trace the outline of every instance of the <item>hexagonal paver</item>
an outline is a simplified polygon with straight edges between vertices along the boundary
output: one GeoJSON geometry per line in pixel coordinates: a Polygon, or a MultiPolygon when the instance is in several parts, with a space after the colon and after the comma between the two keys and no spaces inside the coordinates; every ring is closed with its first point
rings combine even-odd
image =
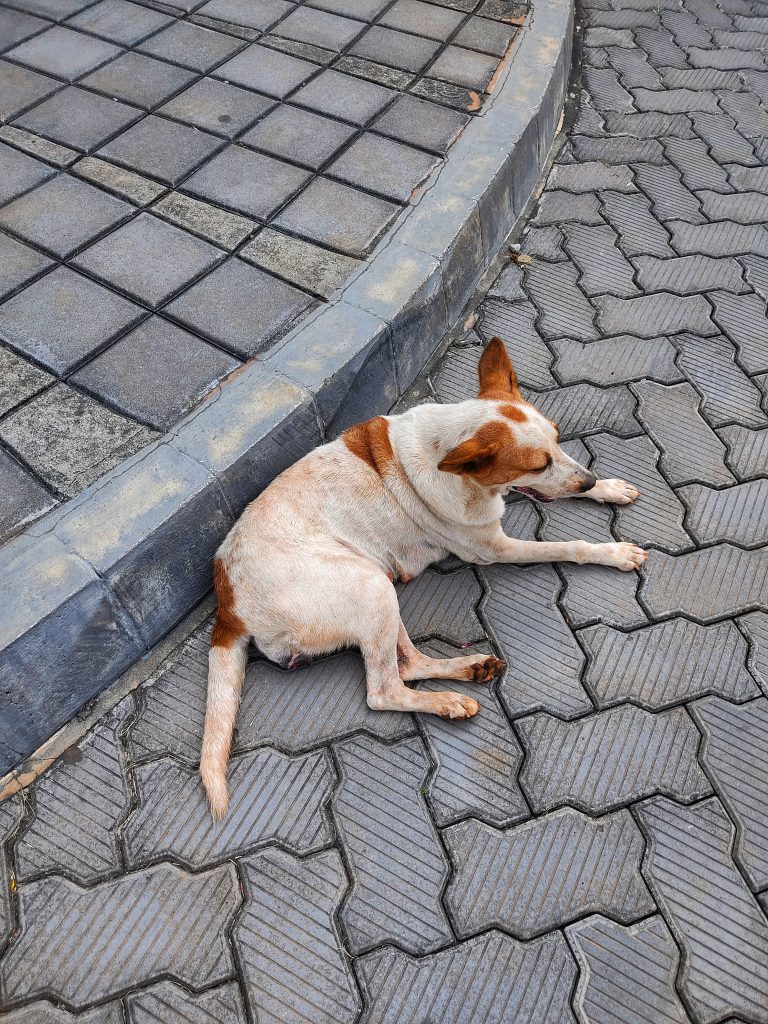
{"type": "Polygon", "coordinates": [[[239,916],[233,938],[242,967],[245,993],[252,1012],[261,1024],[282,1024],[287,1019],[324,1024],[354,1024],[360,1011],[360,1000],[335,916],[348,886],[339,852],[333,850],[300,860],[280,850],[272,849],[241,860],[247,896],[243,913],[239,916]]]}
{"type": "Polygon", "coordinates": [[[317,170],[336,154],[355,134],[355,128],[306,110],[281,104],[241,138],[242,143],[277,157],[317,170]]]}
{"type": "Polygon", "coordinates": [[[169,855],[195,868],[276,840],[297,852],[306,853],[326,845],[330,838],[325,808],[333,783],[333,774],[327,754],[322,751],[290,758],[269,747],[231,759],[228,773],[231,795],[228,815],[222,822],[212,822],[209,807],[197,772],[184,768],[168,757],[138,768],[135,773],[139,791],[139,807],[131,816],[124,830],[125,844],[129,863],[135,864],[169,855]]]}
{"type": "Polygon", "coordinates": [[[203,986],[228,979],[234,968],[225,933],[241,903],[235,866],[228,864],[204,873],[190,874],[170,864],[163,864],[85,889],[57,875],[23,886],[19,894],[21,934],[4,958],[0,972],[6,997],[11,1003],[38,995],[50,995],[78,1008],[155,979],[169,976],[188,986],[203,986]],[[89,934],[92,940],[84,944],[74,941],[76,936],[89,934]],[[64,933],[70,937],[68,942],[57,941],[64,933]],[[116,957],[114,943],[121,952],[116,957]]]}
{"type": "Polygon", "coordinates": [[[565,722],[543,713],[518,720],[516,726],[527,754],[520,778],[521,785],[535,813],[542,813],[567,804],[593,814],[598,814],[655,794],[664,794],[689,802],[711,794],[711,787],[696,758],[700,736],[683,708],[653,714],[637,707],[625,706],[604,711],[573,722],[565,722]]]}
{"type": "Polygon", "coordinates": [[[338,744],[334,749],[343,774],[333,800],[334,817],[351,872],[351,889],[339,914],[347,936],[347,947],[356,953],[390,940],[413,953],[425,953],[451,940],[452,933],[440,899],[449,868],[421,791],[429,767],[421,741],[410,739],[388,746],[364,736],[338,744]]]}
{"type": "Polygon", "coordinates": [[[118,54],[119,48],[105,41],[73,30],[67,27],[55,25],[7,52],[6,57],[40,71],[70,82],[80,77],[88,71],[118,54]]]}
{"type": "Polygon", "coordinates": [[[697,1019],[708,1024],[732,1014],[763,1024],[768,1018],[768,924],[730,857],[735,830],[715,797],[692,807],[684,807],[665,798],[654,798],[637,808],[638,819],[649,841],[643,863],[643,872],[666,921],[685,956],[679,979],[680,990],[696,1013],[697,1019]]]}
{"type": "Polygon", "coordinates": [[[143,110],[72,85],[54,94],[18,118],[16,124],[35,133],[67,146],[87,153],[92,151],[142,117],[143,110]]]}
{"type": "Polygon", "coordinates": [[[223,145],[223,140],[186,125],[149,115],[101,149],[98,155],[169,184],[176,184],[223,145]]]}
{"type": "Polygon", "coordinates": [[[643,840],[628,811],[623,810],[595,819],[569,807],[502,832],[471,819],[445,829],[442,834],[456,869],[445,898],[460,938],[491,927],[500,927],[521,938],[530,938],[592,912],[603,912],[627,923],[650,912],[654,905],[640,874],[643,840]]]}

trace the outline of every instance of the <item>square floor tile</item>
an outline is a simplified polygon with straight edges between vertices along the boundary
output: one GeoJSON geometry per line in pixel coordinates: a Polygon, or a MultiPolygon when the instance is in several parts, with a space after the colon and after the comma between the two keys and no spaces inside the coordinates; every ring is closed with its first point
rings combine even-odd
{"type": "Polygon", "coordinates": [[[453,40],[456,45],[481,51],[495,56],[499,58],[503,57],[518,30],[515,26],[506,25],[502,22],[476,17],[471,17],[462,27],[453,40]]]}
{"type": "Polygon", "coordinates": [[[184,191],[261,220],[266,220],[305,184],[311,176],[308,172],[261,154],[236,146],[231,146],[215,157],[183,184],[184,191]]]}
{"type": "Polygon", "coordinates": [[[0,305],[0,338],[13,349],[30,357],[59,375],[63,375],[104,346],[117,335],[145,315],[145,311],[133,303],[66,267],[59,266],[0,305]]]}
{"type": "Polygon", "coordinates": [[[242,48],[246,43],[241,39],[200,26],[186,22],[177,22],[139,45],[140,50],[153,56],[202,72],[207,72],[242,48]]]}
{"type": "Polygon", "coordinates": [[[226,255],[223,251],[196,237],[147,213],[142,213],[135,219],[119,228],[87,249],[71,262],[78,267],[153,307],[157,307],[192,280],[213,266],[226,255]]]}
{"type": "Polygon", "coordinates": [[[5,203],[57,173],[53,168],[15,149],[0,143],[0,205],[5,203]]]}
{"type": "Polygon", "coordinates": [[[49,23],[44,20],[22,12],[5,8],[0,8],[0,51],[6,50],[47,27],[49,23]]]}
{"type": "Polygon", "coordinates": [[[44,183],[0,209],[0,227],[49,252],[63,260],[92,239],[133,214],[134,207],[78,179],[62,174],[44,183]]]}
{"type": "MultiPolygon", "coordinates": [[[[17,289],[37,275],[50,268],[54,265],[52,261],[15,239],[0,232],[0,300],[17,289]]],[[[2,373],[0,369],[0,388],[2,388],[2,373]]]]}
{"type": "Polygon", "coordinates": [[[56,380],[52,376],[11,350],[0,346],[0,417],[51,385],[56,380]]]}
{"type": "Polygon", "coordinates": [[[122,412],[160,430],[168,430],[213,387],[240,364],[239,360],[157,316],[151,316],[136,328],[79,370],[70,380],[122,412]]]}
{"type": "Polygon", "coordinates": [[[0,448],[0,492],[4,496],[0,506],[0,544],[25,525],[32,521],[57,504],[57,500],[45,486],[41,483],[9,453],[0,448]]]}
{"type": "Polygon", "coordinates": [[[61,144],[86,152],[91,152],[113,135],[127,127],[142,116],[144,112],[139,109],[76,87],[68,87],[53,95],[16,119],[16,124],[61,144]]]}
{"type": "Polygon", "coordinates": [[[83,85],[111,97],[116,97],[146,110],[154,108],[182,89],[198,76],[195,72],[135,52],[129,51],[93,72],[82,81],[83,85]]]}
{"type": "Polygon", "coordinates": [[[387,10],[380,20],[380,24],[406,32],[412,33],[445,42],[458,27],[465,17],[462,13],[430,3],[425,3],[420,0],[396,0],[393,6],[387,10]]]}
{"type": "Polygon", "coordinates": [[[166,312],[174,318],[246,359],[263,350],[286,330],[313,302],[310,296],[236,258],[232,258],[169,305],[166,312]]]}
{"type": "Polygon", "coordinates": [[[439,50],[442,44],[438,42],[376,25],[374,25],[351,47],[350,52],[361,57],[382,62],[396,68],[416,73],[423,70],[439,50]]]}
{"type": "Polygon", "coordinates": [[[13,0],[13,6],[21,10],[56,21],[60,21],[75,14],[82,9],[88,6],[91,0],[13,0]]]}
{"type": "Polygon", "coordinates": [[[40,71],[71,82],[120,53],[119,48],[107,42],[62,26],[56,25],[7,52],[7,57],[40,71]]]}
{"type": "Polygon", "coordinates": [[[324,178],[316,178],[275,220],[273,225],[326,245],[349,255],[359,257],[367,254],[401,209],[392,203],[358,191],[344,184],[324,178]]]}
{"type": "Polygon", "coordinates": [[[366,27],[365,23],[322,11],[302,6],[297,8],[275,28],[277,34],[330,49],[338,53],[342,52],[366,27]]]}
{"type": "Polygon", "coordinates": [[[499,61],[495,58],[456,46],[450,45],[442,53],[431,67],[429,73],[431,77],[481,92],[485,89],[496,70],[499,61]]]}
{"type": "Polygon", "coordinates": [[[210,0],[206,4],[197,10],[196,14],[217,19],[236,25],[266,31],[293,9],[295,5],[284,0],[210,0]]]}
{"type": "Polygon", "coordinates": [[[293,162],[316,170],[328,160],[354,136],[356,129],[308,111],[283,104],[265,117],[239,141],[244,144],[293,162]]]}
{"type": "Polygon", "coordinates": [[[297,92],[292,98],[293,102],[317,111],[334,116],[360,126],[366,124],[390,102],[398,93],[370,82],[327,69],[297,92]]]}
{"type": "Polygon", "coordinates": [[[254,43],[214,71],[214,76],[277,98],[282,99],[317,72],[316,65],[300,59],[254,43]]]}
{"type": "Polygon", "coordinates": [[[100,150],[98,155],[170,184],[175,184],[224,144],[221,139],[176,122],[149,115],[100,150]]]}
{"type": "Polygon", "coordinates": [[[438,157],[371,133],[364,133],[324,172],[329,176],[377,193],[395,201],[408,202],[415,188],[442,162],[438,157]]]}
{"type": "Polygon", "coordinates": [[[409,95],[405,95],[398,98],[395,102],[372,126],[375,131],[399,140],[439,153],[444,154],[466,125],[471,120],[470,116],[409,95]]]}
{"type": "Polygon", "coordinates": [[[130,47],[154,32],[172,23],[172,18],[155,10],[122,0],[101,0],[99,2],[76,15],[67,22],[68,27],[78,28],[121,45],[130,47]]]}
{"type": "Polygon", "coordinates": [[[18,65],[2,60],[0,64],[0,122],[5,122],[10,120],[21,112],[57,90],[61,87],[61,83],[53,79],[18,65]]]}
{"type": "Polygon", "coordinates": [[[231,139],[257,120],[274,105],[274,100],[251,91],[209,78],[203,78],[160,108],[159,113],[231,139]]]}
{"type": "Polygon", "coordinates": [[[307,6],[324,10],[333,13],[360,19],[369,22],[374,20],[389,4],[391,0],[309,0],[307,6]]]}

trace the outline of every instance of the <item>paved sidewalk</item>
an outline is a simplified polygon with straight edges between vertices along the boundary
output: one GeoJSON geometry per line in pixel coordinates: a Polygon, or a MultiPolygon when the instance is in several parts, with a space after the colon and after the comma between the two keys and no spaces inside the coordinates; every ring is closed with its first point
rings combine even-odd
{"type": "Polygon", "coordinates": [[[614,509],[579,501],[539,507],[523,499],[510,504],[505,528],[519,538],[631,539],[652,549],[639,575],[580,566],[473,567],[447,562],[399,590],[405,624],[427,652],[493,648],[511,665],[495,691],[467,686],[483,703],[481,715],[464,724],[367,710],[360,659],[346,652],[290,675],[258,659],[251,662],[236,738],[230,816],[212,825],[197,779],[207,657],[207,624],[30,789],[0,805],[0,832],[7,840],[0,868],[0,998],[9,1022],[116,1022],[464,1024],[768,1024],[768,430],[768,59],[768,4],[741,0],[594,0],[587,7],[581,107],[521,244],[524,258],[506,265],[480,306],[477,326],[429,374],[435,400],[452,401],[473,394],[481,340],[495,332],[505,337],[529,396],[560,425],[568,450],[604,476],[625,476],[643,491],[637,505],[614,509]]]}

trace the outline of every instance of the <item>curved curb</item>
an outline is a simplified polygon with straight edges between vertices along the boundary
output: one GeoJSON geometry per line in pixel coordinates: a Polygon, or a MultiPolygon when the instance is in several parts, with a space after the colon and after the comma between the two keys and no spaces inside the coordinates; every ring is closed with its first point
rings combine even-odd
{"type": "Polygon", "coordinates": [[[573,30],[573,0],[538,0],[491,98],[450,150],[449,159],[360,271],[327,304],[305,320],[261,361],[247,365],[167,434],[0,548],[0,592],[5,596],[0,636],[0,774],[12,768],[151,648],[210,590],[213,553],[245,505],[288,465],[353,422],[389,409],[411,384],[454,322],[525,208],[550,150],[567,89],[573,30]]]}

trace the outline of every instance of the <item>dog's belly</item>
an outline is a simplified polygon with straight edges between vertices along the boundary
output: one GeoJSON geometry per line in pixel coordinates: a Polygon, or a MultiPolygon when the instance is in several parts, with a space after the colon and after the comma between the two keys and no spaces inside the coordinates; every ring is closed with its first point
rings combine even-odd
{"type": "Polygon", "coordinates": [[[390,554],[389,559],[394,576],[405,582],[419,575],[428,566],[444,557],[447,552],[444,548],[425,542],[420,544],[398,545],[390,554]]]}

